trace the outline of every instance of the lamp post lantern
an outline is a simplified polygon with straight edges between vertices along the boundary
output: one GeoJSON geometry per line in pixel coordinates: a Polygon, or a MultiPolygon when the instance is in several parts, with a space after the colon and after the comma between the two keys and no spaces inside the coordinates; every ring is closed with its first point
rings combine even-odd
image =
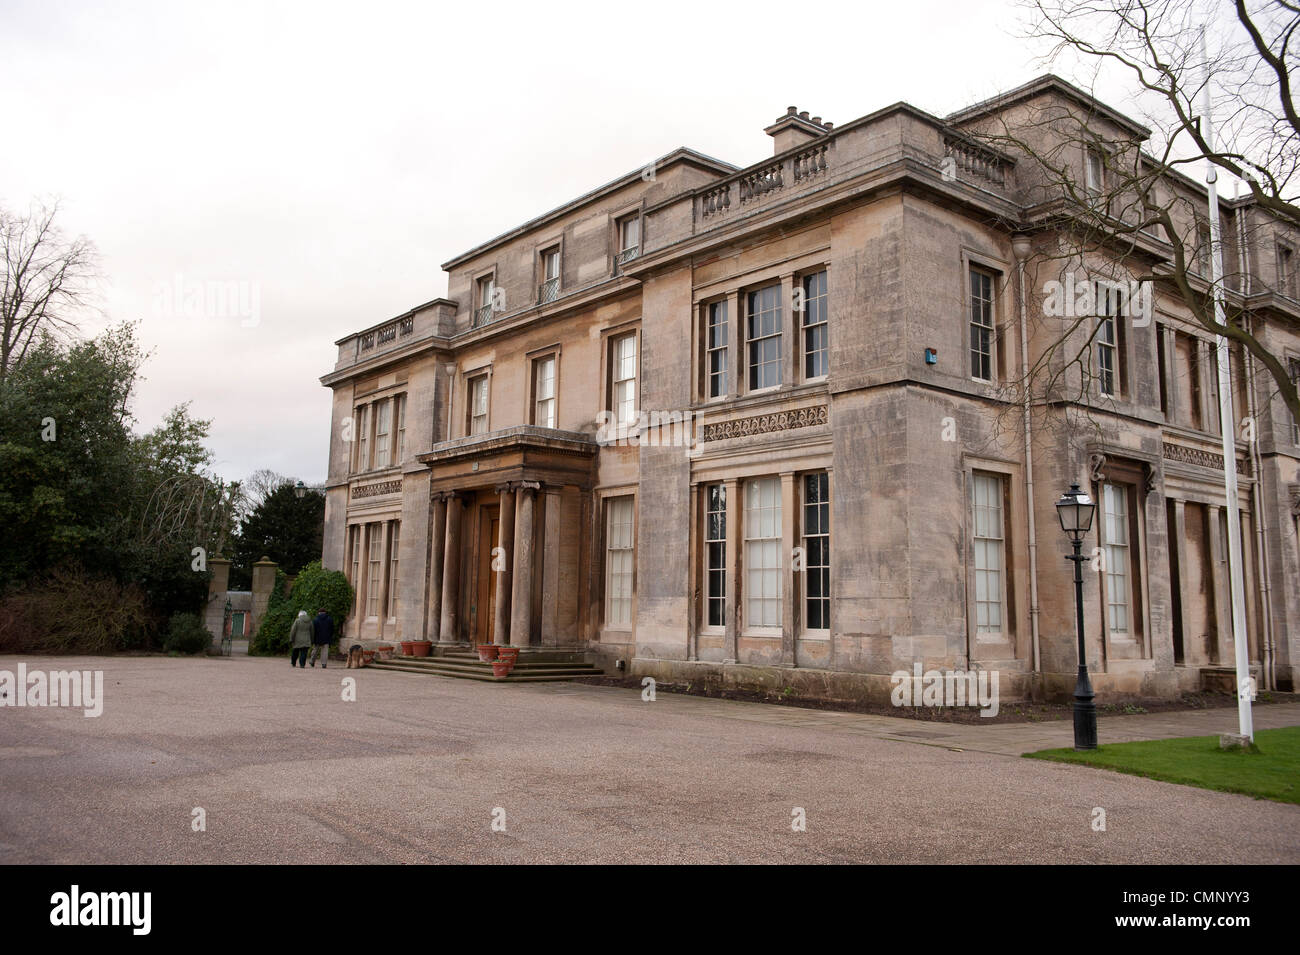
{"type": "Polygon", "coordinates": [[[303,498],[308,488],[300,479],[295,485],[294,489],[296,497],[299,499],[303,498]]]}
{"type": "Polygon", "coordinates": [[[1072,543],[1073,553],[1065,556],[1075,564],[1074,574],[1078,652],[1078,672],[1074,696],[1073,722],[1075,751],[1097,749],[1097,726],[1094,696],[1087,669],[1084,633],[1082,562],[1089,560],[1081,552],[1082,541],[1090,529],[1096,505],[1087,494],[1075,482],[1056,504],[1059,519],[1063,530],[1072,543]]]}

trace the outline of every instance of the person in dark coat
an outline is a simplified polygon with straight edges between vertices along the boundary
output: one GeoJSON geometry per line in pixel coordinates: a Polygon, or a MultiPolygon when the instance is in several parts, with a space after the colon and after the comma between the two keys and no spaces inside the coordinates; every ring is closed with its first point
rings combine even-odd
{"type": "Polygon", "coordinates": [[[311,665],[315,668],[316,658],[320,658],[322,668],[326,668],[329,651],[329,647],[333,637],[333,620],[324,608],[318,609],[316,617],[312,620],[313,634],[313,645],[310,658],[311,665]]]}

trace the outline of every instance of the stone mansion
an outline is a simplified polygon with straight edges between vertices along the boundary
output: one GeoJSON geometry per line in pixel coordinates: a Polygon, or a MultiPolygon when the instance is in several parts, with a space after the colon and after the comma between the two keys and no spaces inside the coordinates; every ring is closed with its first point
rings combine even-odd
{"type": "MultiPolygon", "coordinates": [[[[1253,419],[1253,434],[1238,440],[1239,506],[1226,508],[1212,340],[1171,288],[1155,287],[1153,321],[1074,328],[1093,360],[1061,373],[1077,385],[1066,397],[1021,408],[1010,387],[1066,327],[1046,309],[1037,254],[1057,242],[1061,219],[1041,215],[1031,160],[972,135],[992,118],[1013,123],[1026,107],[1056,103],[1086,112],[1116,136],[1147,137],[1144,128],[1052,75],[944,118],[901,103],[837,126],[792,108],[767,128],[775,154],[742,169],[683,147],[445,262],[448,294],[338,340],[337,365],[321,379],[333,397],[323,561],[357,588],[348,641],[429,640],[439,650],[490,642],[575,654],[634,675],[885,700],[896,669],[997,668],[1004,696],[1063,697],[1074,684],[1074,578],[1053,505],[1076,482],[1099,503],[1085,551],[1100,548],[1084,589],[1089,664],[1098,694],[1168,696],[1216,682],[1234,665],[1227,567],[1227,521],[1241,522],[1251,663],[1260,686],[1294,690],[1300,677],[1300,432],[1258,362],[1238,349],[1232,365],[1236,415],[1253,419]]],[[[1255,335],[1300,370],[1300,310],[1292,264],[1300,240],[1247,199],[1221,199],[1229,299],[1249,311],[1255,335]]],[[[1152,235],[1123,253],[1135,273],[1169,257],[1171,247],[1152,235]]],[[[1171,172],[1172,187],[1206,203],[1202,185],[1171,172]]],[[[1077,152],[1080,182],[1098,174],[1083,148],[1077,152]]]]}

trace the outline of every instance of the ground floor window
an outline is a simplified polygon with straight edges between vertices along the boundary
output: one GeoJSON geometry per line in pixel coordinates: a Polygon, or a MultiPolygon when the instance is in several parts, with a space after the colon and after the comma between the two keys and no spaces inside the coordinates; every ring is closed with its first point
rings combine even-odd
{"type": "Polygon", "coordinates": [[[1102,486],[1102,543],[1105,549],[1104,577],[1108,632],[1113,637],[1128,639],[1131,635],[1130,526],[1130,515],[1128,487],[1105,482],[1102,486]]]}
{"type": "Polygon", "coordinates": [[[745,485],[744,552],[746,611],[745,626],[750,627],[781,627],[782,602],[782,584],[781,555],[782,543],[781,486],[778,477],[749,480],[745,485]]]}
{"type": "Polygon", "coordinates": [[[830,529],[829,474],[825,472],[804,475],[803,531],[806,629],[811,630],[828,630],[830,626],[830,529]]]}
{"type": "Polygon", "coordinates": [[[998,635],[1004,633],[1005,603],[1005,542],[1003,504],[1003,479],[999,475],[977,472],[973,476],[972,486],[975,605],[975,629],[977,634],[998,635]]]}
{"type": "Polygon", "coordinates": [[[382,543],[382,523],[370,523],[368,527],[368,567],[366,617],[377,617],[379,610],[381,575],[382,543]]]}
{"type": "Polygon", "coordinates": [[[388,594],[388,617],[396,620],[398,599],[399,563],[398,558],[400,521],[393,521],[392,526],[390,548],[388,594]]]}
{"type": "Polygon", "coordinates": [[[606,626],[624,628],[630,627],[632,616],[634,544],[633,521],[633,498],[629,496],[610,498],[607,503],[606,550],[606,626]]]}
{"type": "Polygon", "coordinates": [[[705,557],[706,625],[712,627],[723,627],[725,623],[726,591],[726,490],[723,484],[713,484],[705,488],[705,557]]]}

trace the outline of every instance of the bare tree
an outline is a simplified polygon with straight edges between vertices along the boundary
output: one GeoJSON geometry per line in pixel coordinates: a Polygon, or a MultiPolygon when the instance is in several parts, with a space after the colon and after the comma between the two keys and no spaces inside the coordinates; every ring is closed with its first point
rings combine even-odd
{"type": "MultiPolygon", "coordinates": [[[[1092,314],[1131,314],[1130,281],[1152,284],[1184,305],[1193,321],[1211,333],[1225,336],[1238,355],[1243,349],[1261,364],[1293,418],[1300,422],[1300,400],[1292,371],[1250,296],[1265,290],[1295,303],[1294,277],[1277,276],[1268,290],[1226,255],[1220,290],[1224,293],[1226,324],[1215,319],[1203,171],[1207,163],[1237,178],[1249,191],[1249,201],[1235,205],[1221,247],[1232,252],[1281,230],[1300,235],[1300,212],[1296,192],[1300,158],[1300,120],[1291,95],[1292,40],[1300,22],[1300,7],[1284,0],[1255,5],[1253,10],[1242,0],[1227,5],[1198,0],[1026,0],[1029,38],[1051,43],[1050,62],[1066,61],[1095,77],[1115,67],[1140,93],[1129,105],[1145,127],[1105,109],[1086,87],[1085,97],[956,114],[954,120],[982,143],[1017,157],[1017,179],[1031,208],[1030,225],[1055,225],[1056,241],[1036,245],[1040,279],[1045,258],[1059,266],[1058,282],[1082,269],[1116,289],[1116,298],[1092,314]],[[1213,138],[1202,117],[1208,86],[1216,127],[1213,138]]],[[[1056,343],[1039,354],[1030,375],[1035,393],[1057,399],[1080,398],[1099,373],[1097,335],[1113,333],[1113,325],[1073,314],[1054,331],[1056,343]]]]}
{"type": "Polygon", "coordinates": [[[94,281],[99,277],[97,254],[92,244],[84,237],[68,238],[57,225],[58,203],[34,205],[25,216],[0,208],[0,243],[2,247],[4,275],[3,292],[0,298],[0,385],[26,355],[31,344],[44,335],[58,336],[77,329],[77,313],[86,306],[94,281]]]}

